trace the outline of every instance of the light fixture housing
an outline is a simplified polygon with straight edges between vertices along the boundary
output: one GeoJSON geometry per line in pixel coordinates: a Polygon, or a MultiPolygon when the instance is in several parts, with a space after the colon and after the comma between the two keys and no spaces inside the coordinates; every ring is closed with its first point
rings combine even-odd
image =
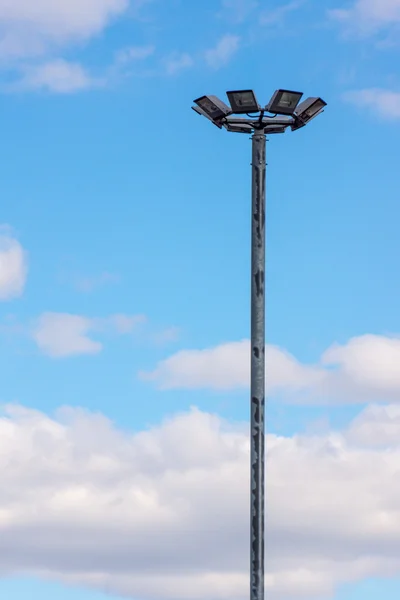
{"type": "Polygon", "coordinates": [[[245,124],[231,123],[228,120],[224,125],[228,132],[244,133],[251,134],[253,130],[253,126],[249,124],[245,124]]]}
{"type": "Polygon", "coordinates": [[[193,101],[213,122],[221,120],[232,113],[232,110],[222,101],[217,97],[213,95],[205,95],[193,101]]]}
{"type": "Polygon", "coordinates": [[[258,103],[253,90],[239,90],[226,92],[231,106],[226,104],[214,95],[204,95],[194,101],[195,105],[191,108],[198,114],[205,117],[220,129],[224,128],[231,132],[252,134],[256,130],[262,131],[266,134],[284,133],[289,126],[293,132],[303,127],[322,112],[327,104],[321,97],[312,97],[300,102],[303,93],[280,89],[275,92],[267,106],[263,110],[258,103]],[[274,117],[266,115],[267,111],[271,113],[276,113],[274,117]],[[234,113],[239,114],[239,118],[234,118],[234,113]],[[258,111],[258,115],[250,115],[258,111]],[[246,113],[247,117],[241,116],[246,113]]]}
{"type": "Polygon", "coordinates": [[[325,111],[322,109],[321,109],[305,122],[300,119],[296,119],[298,120],[293,124],[291,126],[291,130],[294,131],[295,131],[305,126],[306,125],[316,117],[325,111]]]}
{"type": "Polygon", "coordinates": [[[303,93],[294,91],[280,89],[275,92],[270,101],[266,107],[266,110],[271,113],[283,115],[292,115],[295,111],[296,108],[299,103],[303,93]]]}
{"type": "Polygon", "coordinates": [[[287,126],[281,126],[275,125],[277,126],[271,125],[267,125],[264,129],[264,133],[267,134],[278,134],[285,133],[287,126]]]}
{"type": "Polygon", "coordinates": [[[213,120],[205,111],[201,109],[197,106],[192,106],[191,108],[198,114],[207,118],[209,121],[220,129],[222,129],[222,125],[220,122],[216,121],[213,120]]]}
{"type": "Polygon", "coordinates": [[[310,97],[297,106],[295,113],[296,116],[305,124],[322,112],[327,104],[322,98],[316,97],[310,97]]]}
{"type": "Polygon", "coordinates": [[[261,110],[254,93],[253,90],[239,90],[237,91],[228,91],[227,96],[232,109],[232,112],[238,114],[243,114],[255,112],[259,112],[261,110]]]}
{"type": "Polygon", "coordinates": [[[298,119],[297,118],[296,122],[291,125],[291,131],[296,131],[301,128],[302,128],[307,124],[298,119]]]}

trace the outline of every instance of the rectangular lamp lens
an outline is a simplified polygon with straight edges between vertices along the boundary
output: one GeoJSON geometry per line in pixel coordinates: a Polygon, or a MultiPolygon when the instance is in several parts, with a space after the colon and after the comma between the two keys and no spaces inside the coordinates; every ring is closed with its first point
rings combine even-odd
{"type": "Polygon", "coordinates": [[[234,101],[237,106],[241,108],[254,108],[256,104],[254,96],[251,92],[246,92],[242,93],[238,93],[234,95],[234,101]]]}
{"type": "Polygon", "coordinates": [[[259,106],[254,93],[253,90],[236,90],[232,91],[226,91],[233,113],[242,114],[246,113],[259,112],[259,106]]]}
{"type": "Polygon", "coordinates": [[[211,101],[207,98],[202,98],[198,103],[199,105],[208,115],[212,117],[219,116],[221,112],[219,108],[214,105],[212,101],[211,101]]]}
{"type": "Polygon", "coordinates": [[[299,95],[290,93],[288,92],[284,92],[281,97],[279,101],[279,106],[283,108],[294,109],[297,105],[299,97],[299,95]]]}
{"type": "Polygon", "coordinates": [[[312,117],[323,108],[324,108],[325,104],[323,101],[319,100],[313,104],[309,109],[305,111],[305,115],[308,119],[312,117]]]}

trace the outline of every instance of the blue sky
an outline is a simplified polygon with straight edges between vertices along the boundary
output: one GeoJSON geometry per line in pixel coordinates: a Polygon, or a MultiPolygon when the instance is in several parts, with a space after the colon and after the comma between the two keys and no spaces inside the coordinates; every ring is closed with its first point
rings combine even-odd
{"type": "Polygon", "coordinates": [[[296,89],[329,102],[325,113],[302,130],[270,138],[267,145],[267,343],[269,463],[267,467],[269,531],[267,590],[271,600],[399,598],[400,530],[397,466],[400,456],[400,337],[398,258],[398,131],[400,116],[399,46],[400,0],[300,1],[204,0],[198,3],[179,0],[44,0],[34,7],[29,0],[0,1],[0,87],[2,190],[0,244],[0,340],[1,380],[0,457],[5,475],[0,489],[1,565],[0,593],[5,597],[71,600],[171,600],[241,600],[247,594],[248,342],[249,329],[250,139],[218,130],[190,110],[194,97],[215,93],[225,100],[225,90],[253,88],[263,105],[277,88],[296,89]]]}

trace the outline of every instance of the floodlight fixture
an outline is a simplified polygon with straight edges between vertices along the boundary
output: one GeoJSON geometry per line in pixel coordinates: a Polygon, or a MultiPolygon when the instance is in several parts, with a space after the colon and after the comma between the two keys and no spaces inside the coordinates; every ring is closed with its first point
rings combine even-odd
{"type": "Polygon", "coordinates": [[[217,97],[213,95],[205,95],[193,101],[212,121],[217,121],[221,120],[232,113],[232,110],[222,101],[217,97]]]}
{"type": "Polygon", "coordinates": [[[198,114],[208,119],[209,121],[220,129],[222,129],[222,126],[220,122],[216,121],[215,121],[203,110],[196,106],[192,106],[191,108],[198,114]]]}
{"type": "Polygon", "coordinates": [[[277,126],[269,125],[264,128],[264,132],[267,134],[278,134],[285,133],[287,126],[277,126]]]}
{"type": "Polygon", "coordinates": [[[239,114],[243,114],[255,112],[260,112],[260,107],[254,93],[252,90],[240,90],[238,91],[228,91],[227,94],[233,113],[239,114]]]}
{"type": "Polygon", "coordinates": [[[228,132],[244,133],[251,134],[253,130],[253,126],[249,124],[231,123],[228,120],[224,125],[228,132]]]}
{"type": "Polygon", "coordinates": [[[322,112],[327,104],[325,101],[318,97],[310,97],[297,106],[295,113],[296,116],[305,124],[322,112]]]}
{"type": "Polygon", "coordinates": [[[291,125],[291,131],[296,131],[301,128],[302,128],[307,124],[298,119],[291,125]]]}
{"type": "Polygon", "coordinates": [[[298,118],[294,124],[292,124],[291,129],[293,131],[295,131],[303,127],[309,123],[311,121],[325,111],[322,109],[321,109],[305,122],[298,118]]]}
{"type": "Polygon", "coordinates": [[[283,115],[291,115],[294,113],[297,106],[303,94],[302,92],[298,92],[280,89],[275,92],[267,106],[266,105],[266,110],[271,113],[283,115]]]}

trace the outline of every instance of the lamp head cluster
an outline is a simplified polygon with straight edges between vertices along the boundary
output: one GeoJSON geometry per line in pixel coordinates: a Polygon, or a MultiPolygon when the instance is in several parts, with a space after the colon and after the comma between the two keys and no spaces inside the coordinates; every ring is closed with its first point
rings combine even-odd
{"type": "Polygon", "coordinates": [[[327,103],[320,98],[314,97],[309,98],[300,103],[303,93],[279,89],[273,95],[270,101],[264,108],[259,105],[253,90],[227,91],[229,106],[216,96],[206,95],[194,100],[195,105],[192,109],[209,120],[220,129],[224,128],[231,132],[251,134],[255,131],[262,131],[267,134],[285,133],[287,127],[294,131],[303,127],[322,112],[327,103]],[[237,118],[233,117],[233,115],[247,115],[237,118]]]}

